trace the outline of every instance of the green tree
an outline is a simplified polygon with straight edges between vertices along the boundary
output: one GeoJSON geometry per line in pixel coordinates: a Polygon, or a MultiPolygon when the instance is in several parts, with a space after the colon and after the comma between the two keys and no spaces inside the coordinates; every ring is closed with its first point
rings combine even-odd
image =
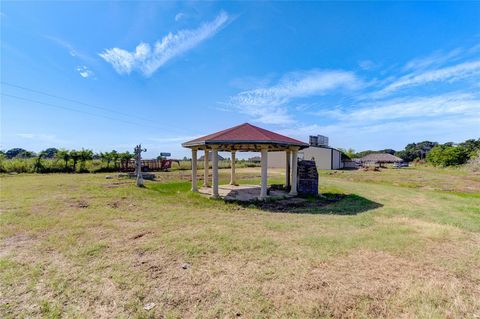
{"type": "Polygon", "coordinates": [[[469,153],[469,157],[471,158],[475,157],[480,150],[480,138],[476,140],[474,139],[469,139],[462,143],[458,144],[458,146],[462,147],[469,153]]]}
{"type": "Polygon", "coordinates": [[[25,149],[21,148],[13,148],[6,151],[5,156],[7,159],[11,159],[17,157],[19,154],[27,152],[25,149]]]}
{"type": "Polygon", "coordinates": [[[37,156],[35,152],[29,151],[25,151],[20,153],[16,156],[19,158],[32,158],[37,156]]]}
{"type": "Polygon", "coordinates": [[[112,153],[110,152],[106,152],[102,153],[102,151],[99,155],[101,160],[107,163],[107,168],[109,168],[109,166],[113,159],[112,157],[112,153]]]}
{"type": "Polygon", "coordinates": [[[58,149],[56,148],[47,148],[46,150],[42,151],[43,155],[43,158],[55,158],[56,154],[58,151],[58,149]]]}
{"type": "Polygon", "coordinates": [[[119,152],[119,157],[122,167],[124,167],[128,164],[128,160],[129,161],[133,158],[133,154],[128,151],[120,153],[119,152]]]}
{"type": "Polygon", "coordinates": [[[86,150],[82,148],[81,152],[80,150],[79,153],[79,158],[81,166],[81,171],[85,171],[85,167],[86,161],[91,160],[93,157],[93,151],[91,150],[86,150]]]}
{"type": "Polygon", "coordinates": [[[76,166],[80,158],[80,152],[75,150],[71,150],[69,153],[70,157],[73,161],[73,170],[75,173],[76,169],[76,166]]]}
{"type": "Polygon", "coordinates": [[[47,155],[44,151],[43,151],[38,154],[36,159],[35,160],[34,166],[34,170],[36,173],[40,173],[41,172],[44,170],[44,167],[42,163],[41,159],[47,155]]]}
{"type": "Polygon", "coordinates": [[[114,164],[114,167],[117,168],[118,166],[118,162],[120,158],[120,154],[115,150],[112,150],[110,153],[112,160],[114,164]]]}
{"type": "Polygon", "coordinates": [[[64,149],[60,149],[56,154],[56,158],[60,160],[63,160],[65,164],[64,169],[66,172],[68,169],[68,163],[71,157],[69,151],[64,149]]]}
{"type": "Polygon", "coordinates": [[[343,154],[344,155],[348,157],[350,159],[354,158],[355,156],[355,150],[351,148],[346,149],[340,148],[339,149],[343,154]]]}

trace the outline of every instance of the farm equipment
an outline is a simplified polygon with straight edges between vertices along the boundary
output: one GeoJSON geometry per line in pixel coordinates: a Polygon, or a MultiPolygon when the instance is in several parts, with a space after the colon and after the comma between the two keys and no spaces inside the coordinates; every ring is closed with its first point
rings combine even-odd
{"type": "MultiPolygon", "coordinates": [[[[168,171],[172,166],[174,162],[180,165],[180,163],[178,160],[168,159],[152,159],[148,160],[141,160],[141,172],[158,171],[168,171]]],[[[131,160],[127,162],[121,163],[120,167],[120,171],[125,172],[131,172],[135,171],[135,161],[131,160]]]]}
{"type": "Polygon", "coordinates": [[[166,159],[162,159],[161,162],[161,166],[160,170],[163,171],[167,171],[172,167],[172,163],[175,162],[179,165],[180,165],[180,162],[178,160],[166,159]]]}

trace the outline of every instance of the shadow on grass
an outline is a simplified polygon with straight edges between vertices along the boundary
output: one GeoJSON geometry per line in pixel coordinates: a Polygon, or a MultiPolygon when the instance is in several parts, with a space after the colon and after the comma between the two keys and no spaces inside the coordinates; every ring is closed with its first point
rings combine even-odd
{"type": "MultiPolygon", "coordinates": [[[[344,215],[355,215],[382,207],[384,206],[361,196],[354,194],[347,194],[332,192],[328,193],[323,193],[318,197],[306,197],[302,198],[298,197],[290,198],[285,199],[283,196],[272,196],[266,201],[253,200],[246,202],[231,200],[225,201],[231,204],[249,208],[254,208],[266,211],[273,212],[305,214],[321,214],[344,215]]],[[[212,205],[215,203],[220,204],[222,200],[213,201],[202,196],[197,196],[197,194],[190,193],[191,184],[188,182],[180,182],[158,183],[149,183],[146,188],[158,192],[163,195],[172,196],[177,196],[181,194],[188,194],[192,196],[183,196],[180,200],[187,200],[204,202],[212,205]]]]}
{"type": "Polygon", "coordinates": [[[292,213],[301,214],[321,214],[344,215],[355,215],[382,207],[384,206],[361,196],[353,194],[327,193],[324,193],[319,197],[295,198],[282,200],[260,201],[247,204],[245,203],[239,203],[240,205],[272,212],[292,213]]]}

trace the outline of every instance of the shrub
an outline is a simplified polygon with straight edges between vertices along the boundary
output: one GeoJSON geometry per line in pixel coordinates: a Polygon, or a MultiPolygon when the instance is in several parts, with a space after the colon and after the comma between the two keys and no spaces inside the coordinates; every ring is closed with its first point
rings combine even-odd
{"type": "Polygon", "coordinates": [[[444,167],[449,166],[455,166],[465,164],[469,159],[470,154],[468,152],[465,148],[461,146],[443,145],[438,145],[431,149],[427,156],[427,162],[428,162],[435,166],[440,166],[444,167]]]}

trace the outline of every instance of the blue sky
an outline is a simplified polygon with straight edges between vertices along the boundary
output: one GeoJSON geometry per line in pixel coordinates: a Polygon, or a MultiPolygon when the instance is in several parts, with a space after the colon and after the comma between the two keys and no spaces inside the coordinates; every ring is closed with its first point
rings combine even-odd
{"type": "Polygon", "coordinates": [[[163,151],[178,157],[189,154],[179,145],[183,141],[242,123],[247,122],[307,141],[310,134],[328,135],[332,146],[360,150],[390,148],[401,149],[409,142],[428,140],[457,142],[480,137],[480,2],[331,3],[247,2],[34,2],[3,2],[1,9],[1,148],[21,147],[37,151],[49,147],[131,150],[135,144],[142,143],[149,151],[147,155],[152,157],[163,151]]]}

